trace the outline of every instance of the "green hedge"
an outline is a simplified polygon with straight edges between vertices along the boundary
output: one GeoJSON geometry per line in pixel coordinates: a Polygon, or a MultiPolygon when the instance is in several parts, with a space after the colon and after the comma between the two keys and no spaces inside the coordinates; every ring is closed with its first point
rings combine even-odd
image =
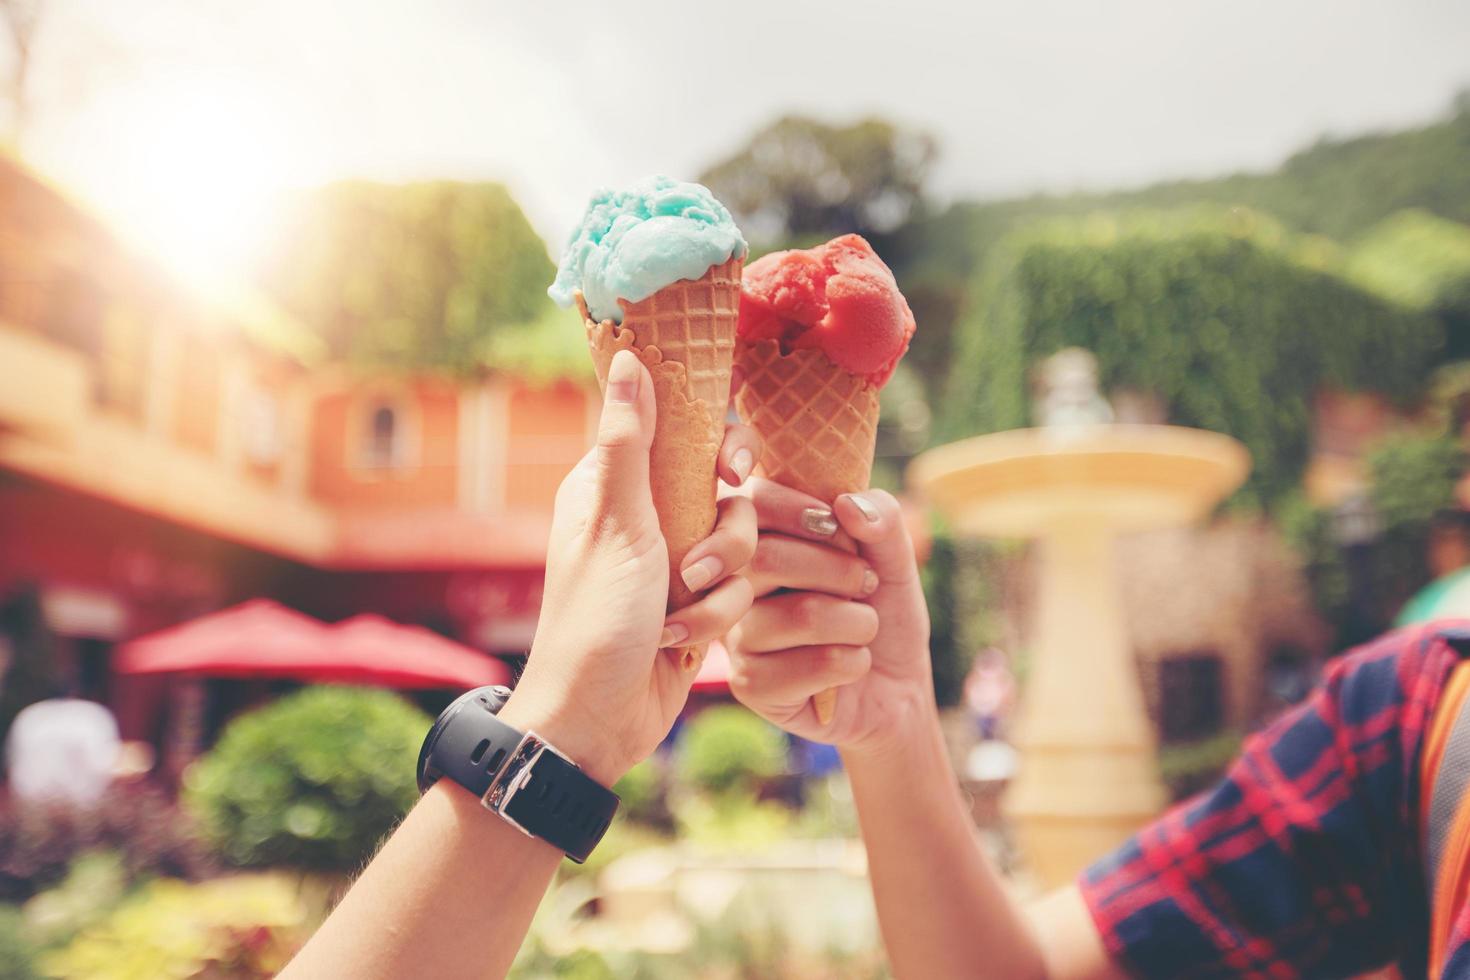
{"type": "Polygon", "coordinates": [[[706,792],[721,793],[729,791],[750,792],[760,780],[770,778],[784,771],[786,760],[786,743],[781,731],[742,707],[727,705],[707,708],[689,722],[680,736],[676,753],[676,771],[681,781],[706,792]]]}
{"type": "Polygon", "coordinates": [[[356,870],[417,799],[415,769],[418,750],[432,720],[394,694],[380,690],[317,686],[295,693],[232,721],[212,753],[187,772],[185,801],[197,813],[220,855],[232,863],[245,866],[288,866],[344,871],[356,870]]]}
{"type": "Polygon", "coordinates": [[[951,438],[1026,425],[1030,419],[1029,373],[1041,358],[1074,344],[1096,352],[1104,388],[1135,387],[1163,397],[1174,422],[1233,434],[1248,446],[1256,463],[1245,495],[1262,501],[1274,498],[1297,483],[1309,453],[1312,395],[1323,385],[1376,390],[1403,402],[1419,391],[1443,341],[1440,322],[1356,286],[1338,273],[1342,260],[1336,247],[1322,239],[1292,236],[1271,220],[1244,209],[1201,209],[1053,221],[1015,233],[1000,245],[975,284],[973,294],[984,299],[963,321],[941,416],[941,436],[951,438]]]}

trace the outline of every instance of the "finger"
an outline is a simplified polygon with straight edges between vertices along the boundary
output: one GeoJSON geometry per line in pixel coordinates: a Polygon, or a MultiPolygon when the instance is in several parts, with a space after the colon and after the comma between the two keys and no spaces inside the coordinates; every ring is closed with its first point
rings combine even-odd
{"type": "Polygon", "coordinates": [[[730,688],[736,698],[747,704],[798,708],[817,693],[858,681],[866,675],[871,666],[871,653],[867,647],[821,645],[800,647],[762,654],[731,652],[730,688]]]}
{"type": "Polygon", "coordinates": [[[912,542],[903,521],[899,503],[890,493],[880,490],[869,490],[863,492],[839,496],[834,504],[834,513],[845,531],[857,542],[859,554],[870,563],[883,583],[899,585],[918,574],[912,542]]]}
{"type": "Polygon", "coordinates": [[[755,602],[741,625],[741,634],[748,650],[755,653],[807,645],[835,645],[866,646],[876,637],[878,629],[877,614],[871,606],[815,592],[794,592],[770,596],[755,602]]]}
{"type": "Polygon", "coordinates": [[[762,530],[772,530],[795,537],[818,541],[847,540],[832,512],[832,508],[817,498],[763,478],[755,478],[750,481],[748,489],[756,508],[759,525],[762,530]]]}
{"type": "Polygon", "coordinates": [[[765,595],[778,589],[811,590],[845,598],[862,598],[872,594],[880,583],[878,576],[868,563],[850,552],[835,547],[773,533],[760,535],[747,573],[757,595],[765,595]]]}
{"type": "Polygon", "coordinates": [[[599,509],[605,514],[612,515],[645,505],[650,496],[649,454],[654,432],[656,411],[652,380],[645,366],[630,350],[616,352],[609,366],[604,396],[604,405],[598,428],[596,446],[598,499],[599,509]]]}
{"type": "Polygon", "coordinates": [[[731,496],[718,501],[715,530],[705,540],[697,544],[688,552],[681,566],[680,574],[687,588],[693,592],[698,592],[720,582],[731,574],[745,568],[751,560],[757,545],[756,519],[754,505],[745,497],[731,496]]]}
{"type": "Polygon", "coordinates": [[[739,574],[726,580],[694,604],[672,613],[665,622],[665,629],[660,641],[660,648],[698,644],[723,636],[731,630],[750,609],[754,598],[753,590],[748,580],[739,574]]]}
{"type": "Polygon", "coordinates": [[[733,424],[726,427],[724,439],[718,455],[718,477],[732,487],[742,485],[750,476],[760,458],[763,445],[758,433],[751,427],[741,424],[733,424]]]}

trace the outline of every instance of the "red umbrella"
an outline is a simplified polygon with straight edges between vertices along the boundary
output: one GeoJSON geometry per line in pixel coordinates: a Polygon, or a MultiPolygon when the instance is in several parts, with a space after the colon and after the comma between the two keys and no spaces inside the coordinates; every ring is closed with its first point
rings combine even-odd
{"type": "Polygon", "coordinates": [[[401,688],[467,688],[510,681],[510,670],[503,662],[422,629],[398,625],[378,616],[362,616],[333,627],[268,600],[259,599],[136,639],[122,647],[113,665],[118,672],[131,674],[174,673],[233,678],[287,678],[309,682],[363,684],[401,688]]]}
{"type": "Polygon", "coordinates": [[[710,693],[720,693],[729,691],[730,665],[728,651],[720,641],[716,640],[709,644],[707,655],[696,676],[691,688],[693,692],[710,693]]]}

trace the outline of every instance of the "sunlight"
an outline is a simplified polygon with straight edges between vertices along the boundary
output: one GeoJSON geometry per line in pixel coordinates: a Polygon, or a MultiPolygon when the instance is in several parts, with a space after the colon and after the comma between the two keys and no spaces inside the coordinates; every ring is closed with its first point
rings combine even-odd
{"type": "Polygon", "coordinates": [[[123,235],[196,287],[211,289],[243,275],[262,243],[280,193],[287,186],[291,144],[279,110],[260,96],[258,87],[236,86],[199,78],[168,79],[109,90],[90,103],[71,128],[80,137],[59,175],[123,235]]]}

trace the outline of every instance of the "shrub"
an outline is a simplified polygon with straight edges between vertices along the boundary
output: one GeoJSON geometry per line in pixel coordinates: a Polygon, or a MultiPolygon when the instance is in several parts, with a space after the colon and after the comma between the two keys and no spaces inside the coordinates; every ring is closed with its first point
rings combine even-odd
{"type": "Polygon", "coordinates": [[[1200,741],[1162,746],[1159,751],[1159,763],[1160,773],[1174,801],[1182,800],[1214,784],[1221,776],[1239,753],[1242,741],[1239,732],[1227,731],[1200,741]]]}
{"type": "Polygon", "coordinates": [[[12,905],[2,905],[0,909],[0,980],[38,980],[40,975],[35,966],[37,951],[27,935],[20,908],[12,905]]]}
{"type": "Polygon", "coordinates": [[[130,883],[157,875],[194,879],[205,876],[215,868],[209,852],[192,821],[159,790],[142,784],[115,786],[94,809],[80,811],[64,807],[8,805],[0,810],[0,901],[21,902],[61,881],[80,856],[93,851],[112,851],[120,857],[130,883]]]}
{"type": "Polygon", "coordinates": [[[166,879],[151,884],[95,926],[85,930],[67,946],[41,959],[45,972],[64,977],[84,977],[90,980],[129,980],[136,977],[170,977],[225,976],[236,978],[272,977],[283,968],[309,935],[313,924],[293,882],[282,877],[257,874],[222,878],[195,885],[166,879]]]}
{"type": "Polygon", "coordinates": [[[245,866],[290,866],[347,872],[359,866],[417,798],[415,771],[417,752],[431,719],[393,694],[379,690],[319,686],[290,695],[232,722],[213,751],[187,773],[185,800],[198,815],[220,854],[229,862],[245,866]]]}
{"type": "Polygon", "coordinates": [[[677,747],[677,771],[681,780],[699,789],[715,793],[737,790],[751,791],[759,780],[772,777],[783,771],[785,766],[786,745],[784,736],[773,726],[741,707],[729,705],[708,708],[687,724],[677,747]]]}
{"type": "Polygon", "coordinates": [[[1342,260],[1330,243],[1289,234],[1268,219],[1243,210],[1200,209],[1048,222],[1011,235],[993,254],[973,288],[981,301],[961,325],[943,406],[941,435],[950,438],[1025,425],[1029,415],[1028,372],[1038,360],[1068,345],[1095,351],[1104,388],[1124,386],[1156,394],[1167,404],[1172,422],[1230,433],[1248,446],[1255,462],[1245,498],[1269,502],[1296,484],[1309,455],[1312,396],[1323,385],[1378,391],[1403,402],[1417,394],[1442,342],[1443,327],[1435,318],[1379,296],[1338,274],[1342,260]]]}
{"type": "Polygon", "coordinates": [[[667,826],[669,822],[663,772],[658,758],[649,758],[640,762],[627,772],[613,787],[621,802],[619,813],[626,819],[653,826],[667,826]]]}

